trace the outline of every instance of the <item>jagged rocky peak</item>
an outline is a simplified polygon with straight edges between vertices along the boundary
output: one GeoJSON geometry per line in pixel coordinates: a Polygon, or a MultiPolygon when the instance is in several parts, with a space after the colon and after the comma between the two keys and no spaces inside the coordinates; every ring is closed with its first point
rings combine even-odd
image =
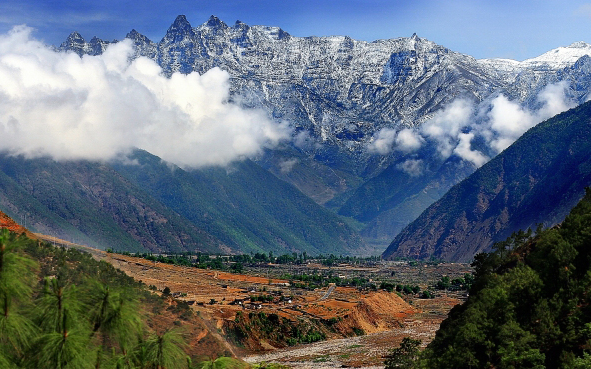
{"type": "Polygon", "coordinates": [[[206,21],[205,26],[212,28],[227,28],[228,26],[222,21],[217,17],[215,15],[211,15],[207,22],[206,21]]]}
{"type": "Polygon", "coordinates": [[[171,26],[171,28],[173,27],[177,29],[191,29],[191,26],[187,19],[185,15],[178,15],[175,19],[175,20],[171,26]]]}
{"type": "Polygon", "coordinates": [[[247,24],[239,20],[238,19],[235,23],[234,28],[239,29],[246,29],[250,28],[247,24]]]}
{"type": "Polygon", "coordinates": [[[85,41],[81,34],[76,31],[74,31],[69,35],[64,43],[62,43],[62,46],[65,46],[75,44],[83,44],[86,42],[85,41]]]}
{"type": "Polygon", "coordinates": [[[415,32],[411,37],[398,39],[400,47],[395,51],[391,53],[389,60],[384,67],[384,71],[381,77],[381,82],[390,85],[403,84],[414,78],[422,78],[427,70],[433,72],[440,68],[442,64],[442,60],[450,58],[447,65],[452,65],[464,61],[470,57],[458,54],[454,56],[450,55],[450,50],[423,38],[418,37],[415,32]]]}
{"type": "Polygon", "coordinates": [[[105,41],[95,36],[94,36],[87,45],[85,45],[86,50],[85,50],[88,54],[93,55],[101,55],[111,43],[116,43],[117,41],[115,40],[111,42],[107,41],[105,41]]]}
{"type": "Polygon", "coordinates": [[[256,26],[254,27],[260,28],[262,32],[268,36],[270,38],[276,40],[289,40],[291,36],[290,34],[279,27],[267,26],[256,26]]]}
{"type": "Polygon", "coordinates": [[[60,46],[59,49],[65,51],[73,51],[80,56],[84,55],[86,52],[85,48],[86,42],[79,32],[73,31],[68,37],[60,46]]]}
{"type": "Polygon", "coordinates": [[[344,36],[344,37],[341,43],[341,47],[345,49],[353,49],[355,45],[355,41],[353,39],[348,36],[344,36]]]}
{"type": "Polygon", "coordinates": [[[163,40],[168,39],[169,41],[176,42],[180,41],[187,36],[195,36],[191,25],[187,20],[185,15],[179,15],[172,24],[167,31],[166,35],[163,40]]]}
{"type": "Polygon", "coordinates": [[[125,38],[131,39],[131,40],[139,42],[151,43],[151,40],[134,29],[132,29],[126,36],[125,38]]]}
{"type": "Polygon", "coordinates": [[[416,33],[412,33],[414,34],[409,38],[407,40],[406,44],[408,48],[408,49],[413,50],[417,48],[417,44],[421,42],[421,40],[417,35],[416,33]]]}
{"type": "Polygon", "coordinates": [[[439,51],[447,53],[450,50],[424,38],[419,37],[415,32],[411,37],[405,39],[406,47],[411,50],[429,50],[436,49],[439,51]]]}
{"type": "Polygon", "coordinates": [[[126,36],[125,38],[131,40],[134,45],[134,57],[144,56],[152,59],[156,59],[157,55],[157,44],[152,41],[147,37],[138,32],[133,28],[126,36]]]}
{"type": "Polygon", "coordinates": [[[246,48],[254,46],[253,45],[248,34],[251,27],[244,23],[239,20],[237,20],[235,24],[232,28],[232,35],[230,41],[240,47],[246,48]]]}

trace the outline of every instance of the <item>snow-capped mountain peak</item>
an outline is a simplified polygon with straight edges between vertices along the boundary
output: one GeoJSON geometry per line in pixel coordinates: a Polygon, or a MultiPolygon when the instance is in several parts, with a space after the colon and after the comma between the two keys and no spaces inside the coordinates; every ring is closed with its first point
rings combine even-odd
{"type": "Polygon", "coordinates": [[[577,60],[585,55],[591,56],[591,45],[583,41],[579,41],[565,47],[559,47],[534,58],[528,59],[520,63],[523,66],[531,67],[548,66],[554,69],[558,69],[573,65],[577,60]]]}
{"type": "Polygon", "coordinates": [[[145,36],[141,34],[137,31],[134,29],[133,29],[124,37],[132,40],[136,42],[151,43],[151,41],[145,36]]]}
{"type": "Polygon", "coordinates": [[[185,37],[194,37],[193,30],[185,15],[179,15],[175,20],[168,30],[162,41],[171,42],[178,42],[182,41],[185,37]]]}
{"type": "Polygon", "coordinates": [[[523,74],[555,72],[565,68],[573,67],[583,56],[591,56],[591,44],[582,41],[578,41],[568,46],[555,48],[539,56],[522,61],[518,61],[511,59],[495,58],[478,60],[479,64],[497,74],[498,78],[504,79],[507,83],[513,83],[520,74],[523,74]]]}
{"type": "MultiPolygon", "coordinates": [[[[273,119],[288,123],[294,130],[294,145],[277,157],[292,152],[301,160],[304,176],[283,174],[282,163],[267,162],[276,174],[305,190],[311,197],[327,201],[331,196],[347,190],[349,182],[336,173],[350,173],[353,177],[380,178],[386,167],[394,171],[383,178],[392,178],[404,188],[406,180],[398,174],[414,176],[404,169],[406,164],[419,163],[425,183],[407,188],[409,198],[390,210],[381,199],[355,201],[376,209],[366,211],[375,219],[375,227],[366,229],[378,239],[392,236],[397,226],[408,221],[408,211],[423,211],[415,204],[426,204],[473,170],[473,164],[453,155],[442,164],[437,143],[426,143],[420,152],[405,156],[397,149],[401,128],[419,127],[426,122],[455,120],[455,102],[468,101],[471,106],[492,101],[501,94],[521,108],[536,111],[543,105],[539,98],[548,85],[560,84],[565,96],[569,104],[585,102],[591,93],[591,45],[581,42],[559,48],[523,62],[506,59],[478,59],[456,52],[416,35],[370,42],[354,40],[347,36],[299,37],[291,36],[281,28],[257,25],[250,26],[238,20],[231,28],[214,15],[198,27],[192,28],[185,16],[179,16],[161,41],[154,43],[133,30],[127,37],[133,40],[136,56],[145,56],[158,63],[166,75],[197,72],[202,74],[216,67],[229,73],[231,100],[244,107],[264,110],[273,119]],[[318,177],[319,186],[309,186],[308,178],[318,177]],[[325,181],[328,167],[334,180],[325,181]],[[374,151],[379,140],[384,150],[374,151]],[[315,189],[327,188],[320,195],[315,189]]],[[[87,44],[80,34],[72,34],[60,49],[74,51],[80,54],[99,52],[105,43],[97,39],[87,44]]],[[[451,147],[455,144],[451,136],[444,141],[451,147]]],[[[394,186],[392,181],[379,189],[394,186]]]]}
{"type": "Polygon", "coordinates": [[[217,17],[213,15],[211,15],[207,22],[206,21],[205,26],[213,28],[227,28],[228,26],[222,21],[217,17]]]}

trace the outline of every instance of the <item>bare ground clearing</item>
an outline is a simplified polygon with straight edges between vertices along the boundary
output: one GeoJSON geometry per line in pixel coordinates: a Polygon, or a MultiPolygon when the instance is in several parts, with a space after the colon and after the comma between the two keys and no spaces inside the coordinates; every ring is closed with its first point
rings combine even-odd
{"type": "MultiPolygon", "coordinates": [[[[243,305],[230,305],[235,300],[247,300],[250,295],[263,293],[281,293],[285,295],[294,295],[292,303],[283,302],[261,304],[259,311],[274,313],[291,320],[303,319],[329,319],[335,317],[347,317],[367,334],[362,336],[344,338],[337,334],[330,335],[327,341],[291,347],[278,347],[266,343],[256,351],[249,347],[237,348],[235,352],[249,362],[275,362],[297,368],[352,367],[379,367],[383,365],[383,356],[407,336],[422,340],[424,345],[431,341],[442,320],[446,317],[449,309],[460,302],[459,298],[443,295],[427,300],[410,298],[405,301],[394,293],[361,291],[348,287],[337,287],[326,299],[322,300],[328,288],[311,291],[284,286],[289,281],[264,275],[279,275],[277,271],[259,276],[234,274],[216,271],[170,265],[127,256],[109,254],[104,259],[147,285],[154,285],[160,290],[169,287],[171,291],[186,294],[179,299],[194,302],[193,308],[203,317],[211,321],[219,331],[223,331],[225,321],[234,320],[238,311],[250,311],[243,305]]],[[[467,267],[449,265],[433,270],[427,278],[435,280],[441,275],[461,275],[467,267]]],[[[396,272],[408,279],[419,276],[425,281],[426,267],[421,270],[404,267],[396,272]]],[[[367,268],[352,268],[349,272],[378,273],[367,268]]]]}

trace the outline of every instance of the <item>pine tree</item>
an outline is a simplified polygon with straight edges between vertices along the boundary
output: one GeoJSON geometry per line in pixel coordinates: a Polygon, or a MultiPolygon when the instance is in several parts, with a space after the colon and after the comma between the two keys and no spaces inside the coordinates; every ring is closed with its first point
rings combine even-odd
{"type": "Polygon", "coordinates": [[[185,368],[186,356],[183,349],[186,344],[179,330],[177,329],[170,329],[161,334],[154,333],[145,343],[147,354],[148,362],[152,364],[154,368],[161,369],[165,369],[185,368]]]}
{"type": "Polygon", "coordinates": [[[21,254],[19,250],[22,246],[23,239],[2,228],[0,232],[0,367],[10,367],[18,364],[22,359],[25,352],[29,349],[30,343],[36,333],[34,324],[23,312],[23,308],[30,299],[32,292],[32,286],[34,282],[34,271],[37,264],[31,259],[21,254]]]}

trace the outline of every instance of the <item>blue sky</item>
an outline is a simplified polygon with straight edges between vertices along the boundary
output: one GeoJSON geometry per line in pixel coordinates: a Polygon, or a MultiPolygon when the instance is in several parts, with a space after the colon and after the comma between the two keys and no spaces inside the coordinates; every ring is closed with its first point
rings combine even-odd
{"type": "Polygon", "coordinates": [[[365,0],[315,0],[192,0],[142,0],[80,0],[76,1],[54,0],[0,0],[0,33],[7,33],[14,25],[25,24],[36,29],[35,37],[49,44],[59,45],[73,31],[79,31],[87,41],[94,36],[107,40],[122,39],[132,28],[158,42],[178,14],[185,14],[192,25],[196,26],[206,21],[210,15],[215,15],[231,26],[238,19],[250,25],[279,26],[294,36],[348,35],[355,39],[370,41],[374,40],[410,36],[414,33],[456,51],[471,55],[477,58],[500,57],[521,60],[539,55],[553,48],[579,41],[591,42],[591,1],[518,0],[474,1],[417,0],[409,1],[365,0]]]}

